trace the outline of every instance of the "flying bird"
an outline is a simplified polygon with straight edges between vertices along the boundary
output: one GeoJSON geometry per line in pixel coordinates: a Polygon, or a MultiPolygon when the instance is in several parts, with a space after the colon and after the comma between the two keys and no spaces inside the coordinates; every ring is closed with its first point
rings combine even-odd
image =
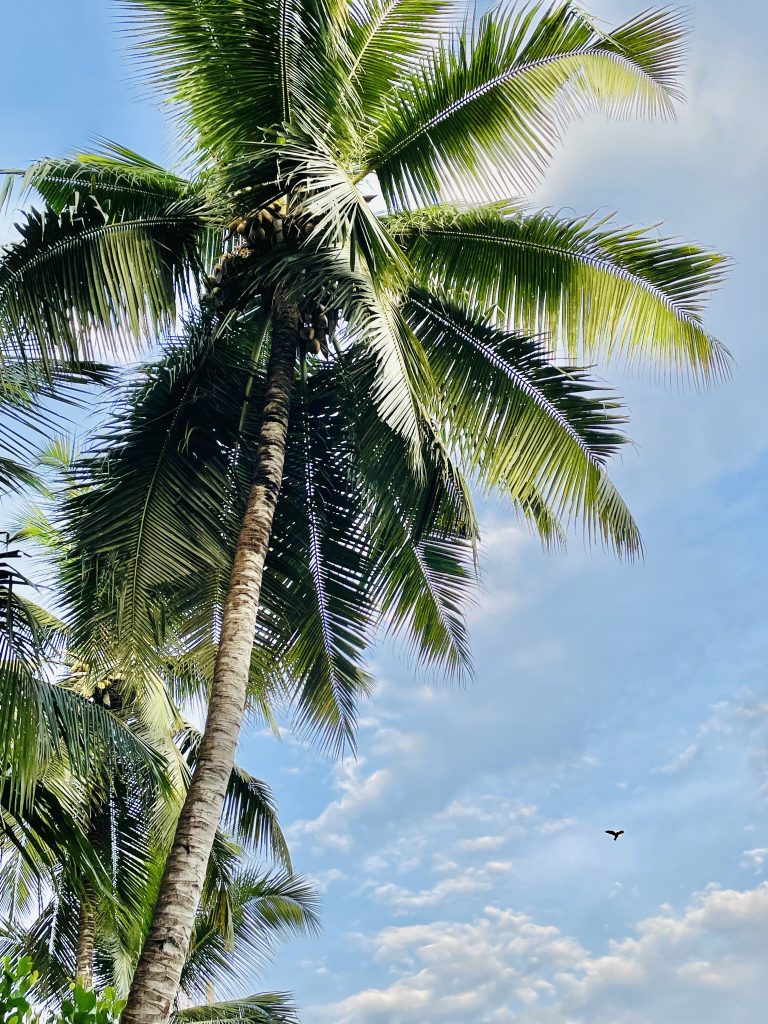
{"type": "Polygon", "coordinates": [[[605,830],[605,832],[613,837],[614,841],[616,841],[620,835],[624,834],[624,830],[605,830]]]}

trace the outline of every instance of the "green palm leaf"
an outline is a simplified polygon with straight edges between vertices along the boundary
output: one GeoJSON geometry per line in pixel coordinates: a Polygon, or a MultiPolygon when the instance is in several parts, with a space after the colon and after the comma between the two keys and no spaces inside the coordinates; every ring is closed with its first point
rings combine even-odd
{"type": "Polygon", "coordinates": [[[678,91],[683,34],[680,14],[669,10],[653,11],[614,30],[609,36],[599,33],[574,3],[565,1],[542,13],[540,5],[522,9],[499,7],[430,52],[390,98],[371,137],[363,174],[375,171],[389,204],[408,207],[415,201],[431,203],[447,196],[481,202],[518,194],[537,180],[562,133],[563,125],[587,109],[598,108],[612,113],[669,114],[678,91]]]}
{"type": "Polygon", "coordinates": [[[624,441],[617,428],[621,423],[616,402],[595,393],[584,371],[551,364],[540,342],[495,328],[482,318],[455,303],[414,291],[410,301],[410,322],[425,347],[438,382],[446,420],[456,424],[453,434],[462,461],[485,488],[500,490],[516,502],[542,501],[557,517],[582,518],[586,532],[632,558],[641,551],[638,532],[630,514],[605,475],[603,465],[624,441]]]}
{"type": "Polygon", "coordinates": [[[198,134],[200,145],[224,160],[239,156],[238,148],[262,138],[263,130],[291,122],[316,132],[329,133],[335,138],[345,135],[350,123],[338,98],[345,93],[341,71],[350,64],[341,27],[347,15],[347,4],[337,0],[243,0],[235,6],[194,0],[122,0],[131,28],[145,57],[146,70],[151,81],[178,103],[180,113],[198,134]]]}
{"type": "Polygon", "coordinates": [[[183,990],[190,994],[202,994],[210,983],[227,994],[237,988],[238,977],[256,965],[263,967],[269,962],[275,943],[293,935],[318,934],[317,895],[307,880],[284,871],[262,871],[244,868],[231,861],[217,867],[213,856],[181,982],[183,990]]]}
{"type": "Polygon", "coordinates": [[[392,90],[413,67],[440,35],[451,28],[456,16],[457,5],[448,0],[353,0],[349,25],[350,47],[352,62],[349,72],[350,80],[360,93],[364,112],[370,115],[385,94],[392,90]]]}
{"type": "Polygon", "coordinates": [[[25,213],[17,226],[22,240],[6,246],[0,258],[0,352],[5,358],[40,359],[45,361],[89,359],[97,352],[127,352],[168,325],[175,313],[178,295],[188,293],[190,267],[197,266],[197,239],[202,227],[202,209],[199,197],[172,202],[157,212],[137,217],[109,213],[93,196],[79,196],[58,214],[53,208],[25,213]]]}
{"type": "Polygon", "coordinates": [[[171,1017],[172,1024],[231,1024],[242,1021],[246,1024],[299,1024],[299,1016],[287,993],[260,993],[251,996],[228,1001],[197,1006],[182,1010],[177,1010],[171,1017]]]}
{"type": "Polygon", "coordinates": [[[131,150],[108,140],[101,140],[99,147],[93,152],[78,153],[69,158],[49,158],[36,161],[24,171],[12,172],[18,181],[14,182],[24,199],[31,193],[38,193],[54,211],[59,214],[74,201],[77,193],[95,196],[103,207],[121,211],[132,218],[165,212],[170,204],[188,198],[195,190],[191,183],[131,150]]]}
{"type": "Polygon", "coordinates": [[[544,332],[555,342],[560,342],[571,360],[620,356],[634,363],[657,363],[704,381],[726,373],[731,360],[725,347],[705,331],[702,320],[703,301],[721,281],[728,262],[718,253],[639,229],[620,228],[595,218],[565,218],[549,212],[526,213],[513,206],[503,205],[464,211],[443,207],[395,217],[391,227],[406,249],[418,278],[426,286],[462,294],[469,305],[477,305],[519,331],[544,332]]]}

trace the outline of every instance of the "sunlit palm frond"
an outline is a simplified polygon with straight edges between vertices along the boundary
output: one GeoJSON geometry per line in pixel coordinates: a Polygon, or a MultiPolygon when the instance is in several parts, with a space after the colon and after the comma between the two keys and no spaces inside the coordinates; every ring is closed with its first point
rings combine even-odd
{"type": "Polygon", "coordinates": [[[458,16],[459,5],[451,0],[352,0],[349,27],[349,46],[352,58],[349,74],[352,86],[360,93],[364,113],[370,116],[384,95],[395,88],[408,71],[412,69],[436,41],[453,27],[458,16]]]}
{"type": "Polygon", "coordinates": [[[77,194],[94,196],[103,208],[130,218],[164,213],[171,204],[188,198],[199,190],[194,184],[131,150],[108,140],[102,140],[93,151],[76,153],[69,157],[37,159],[24,172],[14,172],[16,190],[24,201],[30,194],[39,194],[58,215],[75,200],[77,194]]]}
{"type": "Polygon", "coordinates": [[[172,202],[156,212],[136,217],[110,213],[91,195],[79,195],[59,213],[50,208],[25,212],[17,225],[21,240],[6,246],[0,256],[0,347],[5,359],[41,359],[48,363],[92,358],[100,352],[117,353],[131,351],[171,323],[177,308],[177,299],[188,292],[190,268],[197,266],[197,240],[203,226],[201,200],[197,197],[172,202]]]}
{"type": "Polygon", "coordinates": [[[51,434],[61,429],[68,422],[68,410],[81,408],[92,395],[94,388],[108,384],[113,376],[106,366],[81,361],[76,364],[63,363],[49,368],[36,361],[16,361],[4,364],[0,359],[0,415],[3,425],[0,441],[0,493],[29,487],[40,488],[41,482],[37,469],[41,466],[40,458],[51,434]]]}
{"type": "Polygon", "coordinates": [[[542,344],[523,335],[503,331],[454,302],[414,291],[411,296],[410,321],[425,347],[440,387],[443,417],[454,426],[451,434],[461,461],[484,487],[498,490],[524,505],[537,497],[558,517],[580,518],[588,535],[599,539],[630,557],[640,553],[640,543],[636,525],[604,474],[605,462],[625,441],[618,429],[623,422],[615,400],[597,392],[585,371],[552,364],[542,344]]]}
{"type": "Polygon", "coordinates": [[[538,179],[562,134],[563,126],[586,109],[596,108],[619,114],[669,114],[677,94],[684,32],[679,14],[668,9],[653,11],[606,34],[600,33],[575,3],[565,2],[544,10],[540,6],[496,8],[452,38],[434,48],[382,109],[379,124],[372,134],[364,172],[375,171],[390,206],[404,207],[451,197],[480,202],[520,194],[538,179]]]}
{"type": "Polygon", "coordinates": [[[182,990],[189,994],[201,994],[211,982],[222,992],[229,993],[238,987],[239,975],[268,962],[275,944],[291,935],[316,934],[318,927],[316,892],[306,879],[286,872],[263,872],[234,866],[235,870],[219,876],[218,886],[209,872],[181,982],[182,990]]]}
{"type": "Polygon", "coordinates": [[[466,211],[440,207],[394,218],[390,227],[405,247],[419,280],[451,294],[462,294],[468,304],[475,304],[510,327],[532,333],[545,332],[553,344],[560,343],[571,360],[618,357],[643,365],[656,363],[703,381],[726,373],[730,362],[726,348],[706,331],[701,317],[707,295],[721,283],[728,261],[719,253],[640,229],[618,227],[605,219],[564,217],[550,212],[525,212],[513,206],[501,205],[466,211]]]}
{"type": "Polygon", "coordinates": [[[180,115],[197,131],[201,145],[222,160],[238,156],[238,148],[261,138],[263,131],[288,122],[326,133],[331,126],[336,139],[347,134],[351,122],[343,103],[338,102],[344,83],[343,69],[349,64],[343,28],[348,6],[340,0],[246,0],[235,5],[200,4],[192,0],[176,0],[171,5],[160,0],[122,0],[130,28],[136,39],[150,80],[180,105],[180,115]]]}
{"type": "Polygon", "coordinates": [[[238,1021],[247,1024],[299,1024],[300,1018],[296,1009],[287,993],[260,993],[246,997],[229,1001],[196,1006],[173,1013],[171,1017],[172,1024],[233,1024],[238,1021]]]}

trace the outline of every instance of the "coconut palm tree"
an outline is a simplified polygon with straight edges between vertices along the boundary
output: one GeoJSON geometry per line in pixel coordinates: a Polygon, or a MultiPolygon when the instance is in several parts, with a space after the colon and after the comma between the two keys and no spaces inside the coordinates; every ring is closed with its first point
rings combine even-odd
{"type": "MultiPolygon", "coordinates": [[[[198,585],[205,579],[221,617],[202,648],[215,658],[204,738],[124,1017],[126,1024],[168,1019],[185,959],[254,668],[254,637],[287,641],[290,652],[266,661],[293,684],[304,720],[348,737],[363,678],[356,663],[370,617],[356,610],[361,589],[369,609],[385,607],[395,628],[407,620],[422,652],[450,633],[455,558],[447,538],[474,539],[466,473],[478,486],[502,494],[552,538],[575,516],[591,535],[630,555],[640,550],[636,526],[605,474],[606,461],[620,443],[615,408],[572,363],[603,356],[661,364],[706,382],[727,369],[727,354],[702,326],[701,301],[720,278],[724,260],[715,253],[639,230],[527,210],[519,200],[543,170],[568,121],[592,108],[620,114],[669,114],[677,98],[683,34],[677,14],[653,10],[604,33],[574,4],[497,9],[462,25],[442,0],[125,0],[152,76],[173,102],[189,175],[173,174],[119,147],[33,165],[23,178],[48,204],[21,221],[22,236],[0,263],[0,329],[7,349],[45,362],[119,348],[168,330],[181,308],[188,321],[184,343],[152,382],[115,458],[129,507],[113,519],[120,491],[96,488],[80,519],[99,573],[131,542],[135,555],[120,609],[132,624],[160,622],[158,608],[204,602],[198,585]],[[240,413],[210,420],[211,402],[195,408],[199,378],[226,356],[238,366],[239,389],[216,394],[240,413]],[[153,421],[145,413],[163,392],[170,403],[153,421]],[[155,502],[153,516],[134,501],[140,489],[155,502]],[[131,494],[130,459],[145,473],[131,494]],[[368,193],[380,193],[386,212],[376,214],[368,193]],[[203,314],[190,314],[199,288],[203,314]],[[408,604],[426,588],[432,601],[408,604]]],[[[128,630],[134,656],[144,629],[128,630]]]]}
{"type": "MultiPolygon", "coordinates": [[[[20,741],[2,748],[12,768],[15,789],[4,786],[0,840],[0,950],[14,959],[30,955],[37,969],[34,997],[53,1007],[66,997],[73,976],[86,988],[110,986],[121,1000],[125,997],[152,913],[164,863],[201,740],[163,691],[155,692],[151,715],[148,694],[111,670],[104,677],[101,666],[115,663],[105,649],[94,659],[96,630],[82,630],[92,640],[88,651],[74,647],[77,628],[68,627],[12,591],[10,623],[15,661],[35,662],[40,678],[35,688],[24,684],[18,663],[14,682],[21,700],[4,694],[3,710],[12,709],[15,728],[6,720],[4,736],[15,732],[20,741]],[[63,738],[81,743],[76,761],[57,752],[46,758],[39,720],[45,721],[46,699],[62,717],[90,715],[97,725],[109,720],[118,736],[89,735],[84,728],[65,728],[63,738]],[[23,777],[35,789],[20,815],[9,812],[23,777]],[[131,741],[145,758],[152,756],[150,772],[131,750],[131,741]],[[50,813],[54,828],[34,827],[50,813]],[[36,749],[25,764],[29,736],[36,749]],[[158,734],[158,723],[165,722],[166,735],[158,734]]],[[[314,891],[294,873],[269,789],[239,766],[234,768],[227,789],[221,831],[217,832],[180,988],[183,997],[206,995],[212,985],[237,999],[210,1009],[211,1019],[230,1013],[254,1022],[294,1021],[294,1011],[286,995],[269,992],[243,998],[233,987],[232,966],[241,974],[263,965],[275,941],[288,933],[317,930],[314,891]],[[266,855],[272,866],[254,867],[252,857],[266,855]]],[[[59,572],[71,563],[65,538],[41,507],[32,511],[18,541],[34,540],[50,551],[49,564],[59,572]]],[[[58,441],[43,455],[43,461],[64,475],[63,504],[77,493],[71,450],[58,441]]],[[[168,672],[175,659],[172,650],[156,648],[157,671],[168,672]]],[[[206,1004],[183,1012],[204,1020],[206,1004]]],[[[14,583],[27,582],[16,572],[14,583]]]]}
{"type": "Polygon", "coordinates": [[[114,772],[119,762],[125,772],[154,785],[160,784],[161,768],[158,757],[145,741],[107,710],[93,705],[80,695],[55,685],[53,679],[63,650],[65,627],[51,614],[38,606],[21,590],[32,586],[13,564],[14,551],[6,552],[0,571],[0,851],[3,862],[2,904],[25,903],[29,880],[53,873],[66,875],[78,896],[87,887],[109,899],[110,880],[83,826],[72,781],[86,779],[98,763],[104,772],[92,777],[92,792],[103,793],[103,774],[114,772]],[[14,859],[13,885],[9,884],[8,865],[14,859]]]}

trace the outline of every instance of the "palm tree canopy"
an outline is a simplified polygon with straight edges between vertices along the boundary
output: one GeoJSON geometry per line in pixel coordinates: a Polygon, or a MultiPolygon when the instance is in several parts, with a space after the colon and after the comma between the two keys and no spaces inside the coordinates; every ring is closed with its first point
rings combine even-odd
{"type": "Polygon", "coordinates": [[[709,250],[599,220],[529,210],[519,197],[544,170],[569,121],[588,108],[613,114],[670,115],[678,98],[684,30],[675,11],[651,11],[604,33],[573,3],[499,7],[464,23],[441,0],[274,0],[124,0],[148,75],[173,102],[184,146],[186,175],[170,172],[120,145],[104,142],[94,152],[36,162],[22,175],[22,193],[42,196],[46,208],[23,215],[20,238],[0,259],[0,321],[4,346],[18,363],[34,357],[43,365],[168,336],[168,355],[117,411],[74,513],[74,551],[89,552],[94,573],[68,597],[130,645],[132,659],[153,659],[158,620],[198,624],[176,640],[178,684],[187,685],[216,647],[209,623],[223,593],[245,494],[269,348],[271,306],[276,293],[299,304],[303,325],[303,383],[294,400],[284,487],[265,584],[254,664],[276,694],[289,676],[300,722],[338,743],[353,733],[355,696],[367,686],[360,655],[382,610],[420,655],[454,671],[467,664],[468,648],[460,611],[477,533],[469,484],[500,492],[551,543],[578,517],[589,536],[631,557],[642,550],[636,524],[605,473],[608,460],[625,442],[620,404],[577,363],[616,355],[707,381],[728,370],[728,353],[702,326],[702,302],[723,275],[724,260],[709,250]],[[120,601],[108,608],[102,603],[104,572],[120,575],[120,601]],[[376,215],[367,201],[368,183],[381,191],[388,212],[376,215]]]}
{"type": "MultiPolygon", "coordinates": [[[[181,170],[173,173],[112,142],[82,154],[39,161],[16,178],[43,203],[21,215],[17,239],[0,256],[0,403],[13,393],[7,369],[38,367],[47,387],[61,367],[164,343],[165,353],[123,392],[102,437],[78,469],[78,486],[62,513],[64,596],[79,656],[96,678],[116,671],[147,719],[160,693],[205,697],[212,680],[224,596],[253,471],[272,342],[285,309],[297,326],[301,373],[291,390],[282,485],[264,572],[249,679],[254,706],[265,710],[284,697],[301,726],[335,748],[354,740],[356,700],[369,684],[362,655],[378,624],[404,636],[421,660],[454,672],[467,668],[468,648],[462,611],[470,587],[478,532],[471,487],[502,494],[550,544],[577,518],[591,538],[631,558],[642,550],[636,524],[606,473],[609,461],[625,443],[621,405],[582,364],[617,357],[708,382],[728,371],[728,351],[703,326],[702,303],[723,274],[724,258],[704,248],[596,219],[528,209],[522,198],[540,178],[572,119],[591,109],[622,116],[670,116],[679,97],[684,28],[677,12],[655,9],[603,32],[572,2],[503,6],[463,21],[451,3],[428,0],[122,0],[148,75],[172,103],[180,130],[181,170]],[[384,213],[370,204],[371,191],[381,194],[384,213]]],[[[263,797],[247,778],[230,778],[229,807],[244,836],[267,838],[247,812],[263,797]]],[[[198,917],[194,942],[217,964],[221,949],[198,917]]],[[[239,915],[214,895],[210,912],[232,932],[239,915]]],[[[189,1019],[233,1019],[243,1006],[223,1003],[189,1019]]],[[[261,881],[243,876],[238,883],[245,902],[261,881]]],[[[21,478],[24,468],[8,462],[5,477],[21,478]]],[[[275,1016],[293,1012],[276,999],[275,1016]]]]}

